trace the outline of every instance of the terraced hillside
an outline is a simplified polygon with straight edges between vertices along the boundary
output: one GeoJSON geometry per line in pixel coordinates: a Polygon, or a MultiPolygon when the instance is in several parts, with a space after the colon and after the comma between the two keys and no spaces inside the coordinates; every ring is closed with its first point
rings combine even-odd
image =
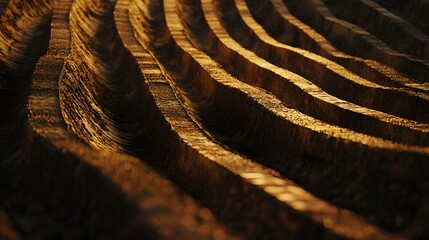
{"type": "Polygon", "coordinates": [[[395,1],[377,0],[108,0],[0,0],[0,239],[256,239],[429,239],[429,31],[429,2],[425,0],[395,1]]]}

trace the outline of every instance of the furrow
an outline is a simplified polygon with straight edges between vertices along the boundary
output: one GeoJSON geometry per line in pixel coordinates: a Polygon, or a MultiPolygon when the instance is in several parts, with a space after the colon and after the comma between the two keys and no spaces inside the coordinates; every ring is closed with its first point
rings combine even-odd
{"type": "MultiPolygon", "coordinates": [[[[387,172],[386,166],[395,162],[401,165],[408,159],[420,166],[414,170],[421,169],[427,156],[423,149],[394,144],[323,123],[284,106],[271,95],[240,82],[221,69],[219,65],[202,52],[194,48],[185,36],[173,2],[165,2],[165,20],[161,3],[134,1],[130,9],[130,17],[138,39],[149,48],[171,78],[171,82],[190,116],[213,137],[259,162],[279,171],[282,175],[290,177],[317,194],[338,204],[349,207],[380,225],[406,229],[405,224],[390,221],[397,218],[412,218],[413,212],[409,215],[397,208],[390,208],[388,202],[394,198],[404,203],[410,200],[394,195],[381,185],[401,185],[411,179],[400,173],[402,180],[392,176],[387,178],[382,177],[382,183],[364,173],[375,171],[387,172]],[[383,210],[378,203],[376,208],[369,206],[377,202],[383,202],[383,210]],[[362,185],[363,181],[371,182],[370,186],[362,185]],[[335,193],[326,190],[335,188],[335,193]],[[350,155],[346,152],[360,153],[350,155]]],[[[425,193],[423,180],[420,190],[414,193],[420,196],[425,193]]],[[[413,178],[418,171],[413,171],[413,178]]]]}
{"type": "MultiPolygon", "coordinates": [[[[280,44],[269,36],[262,29],[257,27],[258,25],[251,17],[243,2],[240,13],[243,18],[243,12],[245,12],[244,19],[248,26],[244,26],[242,21],[239,17],[235,18],[242,27],[237,29],[243,29],[251,28],[247,31],[250,37],[249,31],[256,33],[254,47],[253,51],[267,60],[279,66],[285,66],[295,72],[310,79],[325,78],[330,81],[319,81],[318,85],[337,96],[341,96],[341,92],[328,87],[329,83],[324,85],[324,82],[332,82],[338,89],[342,89],[341,85],[349,85],[348,88],[355,92],[359,92],[363,95],[369,96],[368,89],[372,89],[382,96],[390,95],[394,98],[403,98],[404,100],[409,97],[413,98],[417,98],[416,101],[422,101],[421,105],[427,105],[427,95],[418,96],[412,91],[405,91],[400,88],[391,88],[387,89],[380,86],[371,84],[368,80],[355,75],[346,69],[326,59],[320,58],[321,57],[292,47],[288,45],[280,44]],[[288,59],[300,60],[298,66],[294,66],[293,61],[288,61],[288,59]],[[308,68],[314,69],[313,74],[308,74],[308,68]],[[317,70],[321,68],[324,69],[321,73],[317,70]],[[308,66],[306,68],[302,67],[304,65],[308,66]],[[389,90],[393,91],[392,94],[389,90]],[[319,66],[313,64],[319,64],[319,66]],[[284,57],[279,57],[279,55],[284,57]]],[[[222,12],[225,16],[226,22],[228,15],[237,14],[234,7],[226,4],[222,12]]],[[[228,29],[228,25],[234,26],[233,22],[224,24],[228,29]]],[[[423,109],[415,109],[420,112],[423,109]]],[[[411,101],[414,105],[417,102],[411,101]]],[[[312,81],[317,83],[317,79],[312,81]]],[[[248,45],[243,42],[242,45],[248,45]]],[[[356,100],[351,100],[355,102],[356,100]]],[[[409,108],[407,109],[413,111],[409,108]]]]}
{"type": "Polygon", "coordinates": [[[334,14],[340,18],[355,24],[361,27],[383,41],[395,50],[416,56],[426,60],[429,60],[429,37],[415,27],[371,0],[356,0],[348,1],[345,5],[343,1],[322,0],[334,14]],[[369,17],[364,18],[360,17],[364,15],[369,17]]]}
{"type": "Polygon", "coordinates": [[[364,58],[370,58],[385,64],[410,77],[420,82],[427,82],[429,75],[429,64],[427,60],[418,59],[414,57],[395,51],[380,40],[363,29],[350,23],[339,19],[335,17],[321,0],[308,0],[304,1],[284,0],[290,11],[302,21],[309,25],[329,40],[338,48],[347,53],[356,56],[364,58]]]}
{"type": "Polygon", "coordinates": [[[385,65],[373,60],[360,58],[348,55],[334,47],[328,40],[316,31],[292,15],[282,0],[265,0],[259,1],[247,0],[246,3],[255,20],[260,24],[269,35],[278,41],[287,44],[313,52],[329,59],[343,66],[350,71],[368,80],[380,85],[390,87],[404,87],[412,91],[418,91],[427,94],[429,93],[429,85],[417,83],[411,79],[399,73],[393,69],[385,65]]]}
{"type": "MultiPolygon", "coordinates": [[[[182,193],[170,182],[137,159],[126,155],[93,150],[67,131],[60,112],[57,83],[63,62],[68,53],[69,39],[67,17],[71,1],[62,1],[55,5],[52,26],[52,36],[47,55],[41,58],[35,67],[33,83],[31,83],[32,73],[28,71],[29,66],[15,64],[13,69],[6,69],[9,78],[2,78],[2,90],[7,91],[9,86],[17,80],[9,76],[24,75],[26,82],[21,82],[23,88],[29,89],[31,85],[31,92],[24,92],[22,99],[29,97],[28,109],[29,119],[25,116],[23,121],[32,126],[20,131],[28,131],[34,137],[28,138],[20,144],[21,149],[29,148],[29,152],[21,154],[22,161],[11,163],[3,161],[0,170],[1,203],[11,216],[11,220],[24,239],[138,239],[142,238],[159,239],[219,239],[225,236],[221,229],[213,228],[215,220],[207,209],[199,207],[193,200],[182,193]]],[[[2,59],[11,59],[12,64],[24,61],[36,62],[27,55],[21,56],[13,52],[4,55],[2,59]]],[[[27,2],[35,5],[31,10],[42,14],[45,2],[27,2]]],[[[45,25],[39,34],[49,32],[50,26],[45,25]]],[[[27,113],[26,105],[20,110],[27,113]]],[[[1,112],[11,114],[2,107],[1,112]]],[[[22,46],[28,47],[28,42],[23,42],[22,46]]],[[[26,33],[31,34],[31,31],[24,29],[26,33]]],[[[34,24],[40,24],[34,18],[34,24]]],[[[48,45],[38,42],[40,46],[48,45]]],[[[3,230],[6,225],[0,225],[3,230]]],[[[17,116],[7,115],[12,118],[17,116]]],[[[10,140],[10,135],[5,140],[10,140]]],[[[15,134],[21,134],[18,130],[15,134]]]]}
{"type": "MultiPolygon", "coordinates": [[[[130,54],[123,49],[121,41],[116,33],[113,17],[114,4],[100,1],[87,2],[83,1],[76,1],[70,13],[71,45],[71,53],[65,64],[63,73],[60,80],[60,96],[62,113],[69,128],[83,139],[96,148],[119,152],[120,151],[140,155],[145,152],[168,144],[168,137],[163,141],[148,141],[148,139],[156,139],[156,135],[166,136],[166,132],[156,132],[147,126],[150,121],[160,116],[158,111],[150,111],[154,106],[153,101],[147,93],[148,90],[131,59],[130,54]]],[[[160,128],[161,121],[154,128],[160,128]]]]}
{"type": "Polygon", "coordinates": [[[397,1],[373,0],[257,0],[0,0],[0,239],[213,239],[429,239],[429,67],[428,0],[397,1]]]}
{"type": "MultiPolygon", "coordinates": [[[[347,66],[345,67],[340,66],[318,55],[312,54],[289,45],[280,43],[268,35],[251,16],[249,9],[245,6],[244,1],[240,1],[239,10],[242,20],[238,17],[238,13],[233,6],[231,6],[220,4],[221,8],[226,9],[232,9],[222,11],[225,25],[228,29],[240,26],[238,29],[242,29],[241,33],[253,36],[251,39],[255,38],[254,42],[250,45],[250,41],[241,42],[242,45],[252,50],[260,56],[280,67],[285,66],[293,71],[310,79],[319,78],[326,78],[335,85],[350,84],[349,88],[357,92],[362,92],[362,89],[374,88],[381,95],[391,95],[392,93],[388,94],[389,90],[399,92],[395,94],[402,95],[406,98],[411,96],[415,98],[423,98],[416,101],[427,101],[428,94],[415,94],[416,89],[403,89],[404,85],[402,84],[396,87],[385,88],[377,84],[372,85],[370,80],[360,76],[369,69],[362,68],[369,65],[378,67],[380,64],[362,62],[362,59],[354,58],[350,56],[346,56],[331,46],[334,51],[328,50],[333,53],[337,52],[339,63],[347,66]],[[349,69],[351,63],[355,65],[359,63],[361,74],[353,74],[353,69],[349,69]],[[295,65],[290,63],[289,59],[301,60],[302,64],[295,65]],[[239,21],[236,23],[232,22],[228,23],[228,16],[239,21]],[[316,73],[310,74],[307,73],[309,68],[314,69],[316,73]],[[321,73],[316,69],[324,68],[326,70],[321,73]],[[303,71],[303,67],[298,67],[304,65],[308,66],[303,71]],[[313,65],[318,63],[322,67],[317,67],[313,65]],[[285,57],[278,57],[277,55],[285,55],[285,57]],[[344,64],[346,60],[350,63],[344,64]],[[361,85],[358,87],[354,85],[361,85]]],[[[388,76],[380,73],[390,71],[385,69],[380,69],[379,74],[389,79],[394,78],[405,79],[393,71],[388,76]]],[[[340,91],[335,92],[325,86],[326,90],[337,95],[341,95],[340,91]]],[[[428,85],[420,84],[423,88],[428,85]]],[[[323,82],[318,84],[323,87],[323,82]]],[[[404,80],[410,83],[412,80],[404,80]]],[[[235,39],[240,42],[240,38],[235,39]]],[[[236,33],[231,35],[233,38],[236,33]]],[[[413,83],[408,85],[415,86],[413,83]]],[[[428,104],[423,102],[421,104],[428,104]]],[[[281,5],[285,8],[284,4],[281,5]]]]}
{"type": "MultiPolygon", "coordinates": [[[[346,236],[350,238],[372,237],[385,238],[386,234],[368,225],[353,214],[347,216],[350,212],[345,210],[341,211],[310,194],[289,180],[281,178],[260,166],[238,155],[230,153],[219,146],[210,142],[193,124],[182,107],[178,103],[166,80],[150,55],[135,41],[130,36],[132,31],[124,12],[128,8],[127,1],[120,1],[117,13],[117,19],[120,34],[126,45],[136,57],[142,72],[148,83],[158,105],[171,126],[188,145],[182,152],[198,152],[192,156],[201,158],[208,162],[215,162],[228,170],[223,173],[213,167],[203,175],[210,176],[212,185],[206,186],[213,191],[196,191],[194,187],[188,185],[184,187],[198,195],[200,199],[214,211],[217,216],[229,225],[241,232],[248,239],[266,239],[281,238],[286,235],[294,239],[318,237],[335,238],[346,236]],[[234,193],[227,189],[217,192],[230,184],[234,185],[234,193]],[[366,226],[371,231],[364,232],[354,226],[366,226]],[[330,225],[324,224],[335,220],[336,224],[330,225]],[[275,221],[264,221],[268,216],[275,221]],[[234,206],[236,202],[240,202],[240,207],[234,206]],[[221,180],[218,176],[224,176],[225,180],[221,180]],[[242,198],[243,194],[248,197],[242,198]],[[281,223],[282,227],[276,225],[281,223]],[[296,226],[291,228],[287,226],[296,226]]],[[[188,179],[196,173],[181,174],[181,179],[194,182],[203,179],[188,179]]],[[[186,173],[183,165],[179,161],[177,169],[186,173]]]]}
{"type": "Polygon", "coordinates": [[[46,52],[49,36],[50,13],[52,1],[28,1],[22,4],[17,0],[10,2],[0,20],[0,108],[2,112],[0,116],[0,146],[2,146],[2,151],[0,151],[0,164],[19,164],[29,149],[26,142],[31,141],[31,131],[29,130],[25,107],[27,103],[27,97],[29,93],[29,83],[37,61],[41,55],[46,52]]]}
{"type": "MultiPolygon", "coordinates": [[[[106,97],[103,87],[107,86],[112,97],[106,101],[89,103],[92,107],[97,108],[96,104],[110,112],[97,111],[107,117],[112,117],[112,123],[116,122],[114,110],[125,105],[114,106],[121,100],[130,100],[124,103],[133,107],[134,101],[141,100],[147,104],[148,95],[140,96],[142,89],[138,89],[136,85],[144,85],[140,77],[133,72],[133,61],[125,50],[116,32],[110,31],[115,29],[113,18],[114,3],[98,2],[89,3],[77,0],[73,6],[71,15],[72,49],[71,54],[68,58],[62,73],[60,83],[60,97],[62,112],[66,119],[70,119],[70,114],[80,114],[81,122],[67,122],[69,128],[73,131],[81,127],[75,124],[93,121],[96,119],[88,119],[88,109],[79,108],[77,112],[66,108],[72,106],[76,107],[84,105],[87,100],[78,87],[91,88],[86,90],[90,94],[97,97],[106,97]],[[99,81],[101,86],[82,85],[78,83],[70,90],[70,81],[80,81],[87,84],[91,81],[99,81]],[[102,30],[111,33],[105,42],[101,41],[100,36],[95,34],[102,30]],[[67,67],[71,64],[75,64],[80,68],[75,72],[70,72],[67,67]],[[121,68],[130,65],[130,75],[126,75],[121,68]],[[105,60],[114,54],[116,58],[111,62],[105,60]],[[127,88],[128,83],[137,89],[127,88]],[[72,103],[69,98],[75,99],[72,103]],[[79,58],[85,59],[79,62],[79,58]],[[90,21],[91,25],[85,24],[90,21]],[[126,77],[122,78],[121,74],[126,77]]],[[[191,199],[179,191],[169,182],[142,163],[140,159],[135,159],[134,162],[119,160],[117,165],[110,160],[107,165],[113,164],[110,168],[126,171],[117,173],[113,177],[121,179],[130,174],[131,179],[121,185],[127,191],[122,194],[134,200],[139,208],[138,218],[137,222],[131,220],[131,225],[122,227],[127,232],[117,239],[129,238],[136,239],[144,238],[175,239],[236,239],[220,226],[207,209],[200,207],[191,199]]],[[[146,157],[148,161],[154,164],[154,156],[149,153],[144,154],[134,145],[143,144],[141,148],[149,152],[148,147],[158,147],[163,150],[169,151],[168,147],[170,143],[168,138],[164,138],[164,145],[156,146],[142,143],[139,138],[127,138],[130,134],[119,127],[117,131],[103,135],[99,132],[89,134],[76,132],[82,139],[97,148],[127,152],[146,157]],[[118,148],[108,148],[108,144],[115,144],[118,148]],[[100,141],[94,143],[94,138],[100,141]],[[115,138],[120,140],[115,143],[115,138]]],[[[130,119],[129,125],[146,123],[144,118],[136,119],[128,112],[119,112],[130,119]]],[[[150,126],[157,130],[157,123],[153,122],[150,126]]],[[[94,130],[87,126],[83,129],[89,132],[94,130]]],[[[140,109],[132,108],[138,114],[142,113],[140,109]]],[[[149,141],[157,138],[149,135],[149,141]]],[[[114,226],[117,230],[122,228],[114,226]]],[[[164,156],[159,154],[159,159],[164,156]]],[[[156,116],[157,111],[152,114],[156,116]]]]}
{"type": "MultiPolygon", "coordinates": [[[[184,189],[186,187],[209,203],[206,204],[215,209],[220,208],[217,212],[223,212],[223,218],[241,218],[236,225],[244,225],[249,231],[245,231],[247,236],[251,236],[255,238],[259,238],[264,235],[254,228],[255,223],[243,220],[250,215],[244,207],[236,210],[236,206],[231,206],[231,202],[236,202],[240,199],[234,199],[234,195],[225,193],[229,193],[230,189],[225,189],[227,182],[232,184],[234,191],[249,191],[256,197],[250,201],[240,200],[245,207],[248,203],[251,206],[255,205],[255,201],[267,203],[265,209],[261,209],[261,212],[273,213],[275,207],[279,204],[272,198],[271,194],[266,193],[258,193],[259,185],[252,185],[242,179],[238,176],[216,165],[215,162],[220,161],[220,157],[237,160],[235,164],[239,164],[242,169],[240,173],[251,171],[261,178],[277,179],[280,188],[287,192],[289,186],[294,186],[294,184],[272,177],[269,173],[257,166],[246,167],[246,161],[240,159],[239,157],[227,152],[215,144],[209,142],[202,133],[196,130],[194,124],[188,119],[186,114],[175,99],[174,95],[169,87],[166,83],[162,84],[162,76],[157,68],[154,68],[155,62],[152,62],[152,68],[143,70],[143,76],[149,76],[148,86],[150,91],[155,97],[156,102],[161,111],[167,118],[171,127],[177,131],[176,133],[171,133],[171,138],[161,136],[166,141],[170,143],[173,150],[167,149],[161,145],[157,147],[168,152],[172,152],[171,161],[161,161],[167,163],[162,165],[164,171],[178,182],[190,182],[194,184],[184,184],[184,189]],[[215,197],[222,194],[227,196],[224,201],[215,197]],[[211,176],[214,178],[209,180],[204,180],[204,176],[211,176]],[[176,135],[178,133],[183,140],[179,139],[176,135]],[[213,189],[213,192],[205,190],[203,189],[213,189]],[[201,184],[195,184],[198,180],[201,184]],[[219,178],[219,175],[226,178],[219,178]]],[[[310,233],[306,232],[307,235],[319,234],[322,220],[338,216],[338,214],[325,215],[321,218],[319,217],[316,222],[305,226],[316,229],[310,233]]],[[[290,212],[295,215],[289,200],[288,204],[275,210],[282,212],[278,217],[284,218],[284,214],[290,212]]],[[[308,201],[319,205],[324,203],[316,198],[305,192],[296,196],[299,198],[307,197],[308,201]]],[[[276,230],[278,226],[270,224],[265,224],[273,230],[271,236],[279,237],[286,231],[282,229],[276,230]]],[[[137,52],[138,57],[137,60],[147,64],[151,57],[143,52],[137,52]]],[[[151,119],[149,124],[158,132],[165,131],[152,122],[166,120],[160,119],[151,119]]],[[[123,10],[121,1],[116,8],[116,14],[123,17],[123,10]]],[[[154,160],[164,159],[164,155],[157,155],[146,152],[140,154],[154,156],[154,160]]],[[[298,216],[290,222],[309,221],[307,216],[303,218],[298,216]]],[[[101,48],[89,50],[96,54],[98,49],[106,54],[114,54],[116,51],[102,51],[101,48]]],[[[354,224],[366,224],[358,218],[352,217],[354,224]]],[[[102,65],[104,60],[98,55],[91,56],[96,59],[102,65]]],[[[102,40],[95,36],[92,42],[97,42],[102,44],[102,40]]],[[[85,5],[80,5],[79,12],[85,13],[85,5]]],[[[376,234],[383,236],[383,233],[373,227],[367,226],[374,229],[376,234]]],[[[118,20],[120,30],[124,26],[123,20],[118,20]]],[[[97,26],[97,17],[90,20],[97,26]]],[[[109,25],[109,20],[104,19],[103,24],[109,25]]],[[[69,80],[64,78],[69,75],[63,75],[63,83],[69,80]]],[[[300,230],[298,236],[303,236],[304,231],[300,230]]],[[[100,67],[99,72],[109,71],[100,67]]],[[[83,134],[79,135],[92,144],[83,134]]],[[[237,165],[228,164],[231,169],[237,165]]],[[[101,17],[105,8],[95,12],[102,12],[101,17]]],[[[365,235],[359,230],[356,234],[365,235]]],[[[77,35],[81,35],[83,40],[86,37],[76,32],[77,35]]],[[[313,213],[310,216],[315,216],[319,212],[313,213]]],[[[347,222],[342,219],[338,222],[347,222]]],[[[68,124],[73,130],[73,125],[68,124]]],[[[120,33],[125,34],[123,31],[119,30],[120,33]]],[[[121,59],[113,57],[109,59],[121,59]]],[[[152,109],[153,112],[160,110],[152,109]]],[[[117,40],[116,44],[121,44],[117,40]]],[[[134,44],[134,48],[139,47],[134,44]]],[[[100,108],[105,108],[101,104],[100,108]]],[[[111,8],[107,5],[107,9],[111,8]]],[[[135,80],[142,80],[138,78],[135,80]]]]}
{"type": "MultiPolygon", "coordinates": [[[[220,24],[213,12],[206,12],[209,19],[206,24],[202,18],[196,18],[200,13],[201,9],[193,8],[192,4],[183,4],[183,19],[195,44],[203,49],[236,77],[245,82],[271,92],[286,104],[302,112],[328,122],[361,132],[405,143],[427,145],[425,136],[429,130],[428,125],[411,121],[355,105],[328,94],[307,80],[295,74],[264,61],[252,52],[242,47],[232,39],[220,24]]],[[[294,53],[289,54],[288,49],[283,48],[283,52],[277,51],[277,46],[271,47],[263,41],[247,47],[254,49],[266,58],[283,66],[295,65],[286,62],[299,62],[299,58],[294,53]],[[284,60],[290,55],[290,61],[284,60]]],[[[235,36],[243,44],[247,41],[258,41],[257,36],[253,35],[250,29],[243,29],[239,26],[235,25],[229,27],[235,36]],[[249,35],[245,33],[250,31],[249,35]]],[[[303,62],[298,68],[306,68],[301,71],[312,72],[306,70],[307,66],[316,72],[316,67],[309,67],[309,63],[303,62]]],[[[231,23],[238,23],[241,19],[224,19],[231,23]]],[[[234,5],[229,8],[224,5],[224,9],[234,9],[234,5]]],[[[315,73],[313,78],[317,78],[319,74],[315,73]]],[[[306,59],[307,53],[300,59],[306,59]]],[[[339,83],[331,85],[338,87],[339,83]]],[[[332,77],[326,76],[330,81],[332,77]]],[[[356,98],[361,98],[356,93],[356,98]]],[[[228,15],[233,14],[229,11],[228,15]]],[[[296,52],[300,50],[291,50],[296,52]]]]}
{"type": "Polygon", "coordinates": [[[393,13],[396,14],[411,23],[422,31],[427,35],[429,35],[429,28],[428,17],[427,12],[429,12],[429,3],[424,0],[406,1],[406,2],[395,0],[391,1],[381,0],[374,0],[378,3],[393,13]]]}

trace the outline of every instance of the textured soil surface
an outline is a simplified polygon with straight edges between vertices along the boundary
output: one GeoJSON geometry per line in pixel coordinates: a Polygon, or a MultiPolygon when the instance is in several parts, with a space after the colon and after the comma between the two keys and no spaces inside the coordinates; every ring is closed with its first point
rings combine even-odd
{"type": "Polygon", "coordinates": [[[89,239],[429,239],[429,14],[429,3],[425,0],[399,1],[373,0],[17,0],[0,0],[0,240],[89,239]]]}

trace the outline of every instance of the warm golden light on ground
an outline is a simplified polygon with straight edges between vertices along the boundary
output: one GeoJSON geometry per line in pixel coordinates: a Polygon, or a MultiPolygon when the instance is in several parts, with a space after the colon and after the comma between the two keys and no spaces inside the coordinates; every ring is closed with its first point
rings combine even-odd
{"type": "Polygon", "coordinates": [[[403,1],[371,0],[116,0],[0,0],[0,239],[328,239],[428,239],[429,147],[429,4],[424,0],[403,1]]]}

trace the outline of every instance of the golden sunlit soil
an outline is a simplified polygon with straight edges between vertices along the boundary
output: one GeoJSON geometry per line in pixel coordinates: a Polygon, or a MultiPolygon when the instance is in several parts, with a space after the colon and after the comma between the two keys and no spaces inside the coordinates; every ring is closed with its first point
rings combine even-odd
{"type": "Polygon", "coordinates": [[[122,0],[0,0],[0,239],[331,239],[429,239],[429,73],[429,17],[424,10],[429,8],[426,0],[400,1],[369,0],[122,0]]]}

